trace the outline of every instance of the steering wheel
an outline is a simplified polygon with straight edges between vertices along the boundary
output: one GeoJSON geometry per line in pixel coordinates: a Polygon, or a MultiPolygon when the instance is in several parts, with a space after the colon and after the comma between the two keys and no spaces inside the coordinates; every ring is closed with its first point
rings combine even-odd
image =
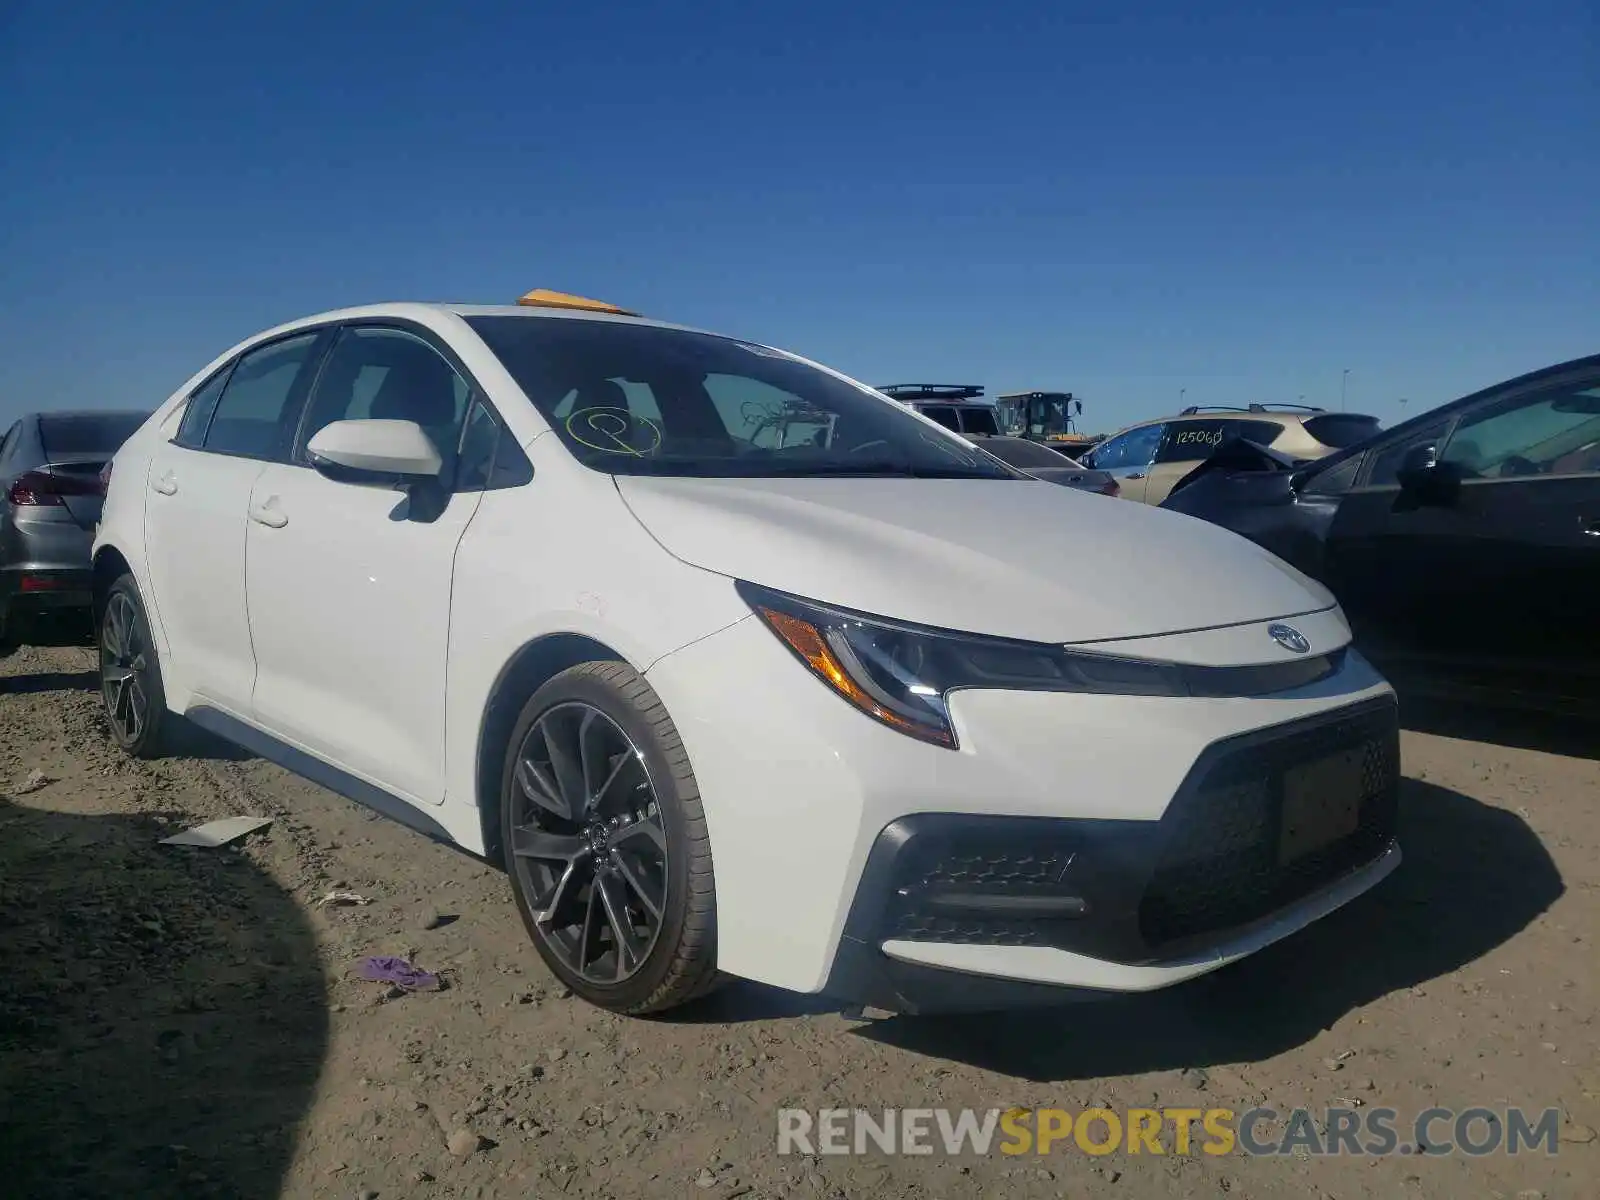
{"type": "Polygon", "coordinates": [[[1522,455],[1512,455],[1502,462],[1499,477],[1516,477],[1537,475],[1543,472],[1539,464],[1522,455]]]}

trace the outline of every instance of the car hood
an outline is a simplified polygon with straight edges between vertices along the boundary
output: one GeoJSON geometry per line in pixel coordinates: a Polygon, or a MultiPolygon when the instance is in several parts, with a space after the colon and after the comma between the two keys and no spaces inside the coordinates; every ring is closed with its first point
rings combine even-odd
{"type": "Polygon", "coordinates": [[[1257,546],[1214,525],[1144,505],[1093,496],[1043,482],[890,478],[695,479],[618,476],[617,487],[633,514],[667,551],[691,565],[826,603],[931,626],[1039,641],[1091,642],[1240,624],[1320,610],[1335,604],[1327,590],[1257,546]]]}

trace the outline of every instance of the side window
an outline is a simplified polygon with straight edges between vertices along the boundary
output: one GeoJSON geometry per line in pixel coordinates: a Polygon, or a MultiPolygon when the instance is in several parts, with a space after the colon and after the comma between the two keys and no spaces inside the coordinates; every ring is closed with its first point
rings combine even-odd
{"type": "Polygon", "coordinates": [[[952,431],[960,432],[960,423],[957,411],[953,406],[943,405],[930,405],[921,408],[921,414],[931,420],[952,431]]]}
{"type": "Polygon", "coordinates": [[[203,444],[207,428],[228,381],[232,363],[217,373],[192,394],[185,405],[181,422],[175,435],[171,440],[177,445],[198,450],[203,444]]]}
{"type": "Polygon", "coordinates": [[[1416,447],[1438,442],[1443,438],[1450,426],[1450,418],[1445,418],[1427,425],[1370,452],[1371,464],[1362,486],[1373,487],[1398,486],[1396,476],[1407,454],[1416,447]]]}
{"type": "Polygon", "coordinates": [[[1600,472],[1600,388],[1592,378],[1488,403],[1460,420],[1441,451],[1440,460],[1457,464],[1468,478],[1498,479],[1600,472]]]}
{"type": "Polygon", "coordinates": [[[474,401],[469,411],[462,434],[454,489],[461,492],[485,490],[489,485],[502,428],[493,413],[480,402],[474,401]]]}
{"type": "Polygon", "coordinates": [[[1224,432],[1224,437],[1237,437],[1246,439],[1262,446],[1269,447],[1284,433],[1284,427],[1276,422],[1268,421],[1247,421],[1229,421],[1224,432]]]}
{"type": "Polygon", "coordinates": [[[283,421],[292,414],[305,385],[314,350],[320,342],[320,333],[310,333],[266,345],[242,357],[229,377],[203,439],[205,451],[256,458],[273,458],[284,450],[283,421]]]}
{"type": "Polygon", "coordinates": [[[1339,495],[1349,490],[1354,483],[1365,457],[1363,454],[1356,454],[1335,466],[1320,470],[1306,477],[1301,492],[1307,495],[1339,495]]]}
{"type": "Polygon", "coordinates": [[[369,419],[410,420],[422,427],[436,445],[444,462],[443,478],[452,479],[457,449],[461,442],[471,387],[431,345],[410,333],[387,327],[352,326],[341,330],[322,370],[297,441],[295,461],[304,462],[305,446],[322,428],[335,421],[369,419]]]}
{"type": "Polygon", "coordinates": [[[1146,466],[1154,461],[1157,450],[1168,427],[1164,422],[1133,429],[1099,448],[1094,456],[1096,469],[1113,469],[1146,466]]]}
{"type": "Polygon", "coordinates": [[[1208,457],[1221,443],[1229,431],[1224,427],[1229,424],[1221,420],[1183,420],[1169,423],[1154,460],[1161,463],[1198,460],[1208,457]]]}
{"type": "Polygon", "coordinates": [[[1120,468],[1125,465],[1125,457],[1127,450],[1127,434],[1108,439],[1094,447],[1079,459],[1095,469],[1107,470],[1120,468]]]}
{"type": "Polygon", "coordinates": [[[493,490],[519,486],[532,480],[533,474],[531,465],[515,440],[481,398],[475,398],[469,409],[462,436],[454,490],[459,492],[493,490]]]}
{"type": "Polygon", "coordinates": [[[968,406],[959,410],[962,424],[962,432],[983,435],[998,435],[999,429],[994,409],[988,407],[968,406]]]}

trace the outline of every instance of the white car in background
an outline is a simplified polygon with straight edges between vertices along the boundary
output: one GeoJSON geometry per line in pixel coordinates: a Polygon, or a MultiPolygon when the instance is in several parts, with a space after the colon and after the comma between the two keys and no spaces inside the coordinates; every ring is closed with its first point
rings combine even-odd
{"type": "Polygon", "coordinates": [[[1330,593],[1242,538],[1198,521],[1033,480],[853,380],[778,349],[636,318],[592,301],[534,292],[516,307],[389,304],[312,316],[251,337],[200,369],[116,454],[93,557],[105,707],[115,739],[134,755],[156,755],[177,714],[434,837],[506,867],[531,938],[554,974],[595,1005],[640,1014],[692,999],[723,973],[910,1013],[1159,988],[1217,968],[1297,930],[1372,886],[1396,865],[1397,722],[1393,692],[1356,652],[1330,593]]]}

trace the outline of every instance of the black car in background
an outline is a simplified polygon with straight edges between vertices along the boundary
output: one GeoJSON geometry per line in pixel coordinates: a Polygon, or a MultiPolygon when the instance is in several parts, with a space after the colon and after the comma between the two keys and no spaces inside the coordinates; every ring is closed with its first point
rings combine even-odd
{"type": "Polygon", "coordinates": [[[1250,442],[1231,441],[1179,482],[1162,507],[1202,518],[1245,535],[1331,587],[1350,618],[1358,645],[1403,690],[1600,717],[1600,359],[1599,355],[1540,370],[1457,400],[1312,464],[1297,464],[1250,442]]]}
{"type": "Polygon", "coordinates": [[[90,549],[105,494],[104,472],[117,449],[149,417],[147,412],[101,411],[27,413],[0,435],[0,656],[18,645],[83,640],[92,632],[90,549]]]}

